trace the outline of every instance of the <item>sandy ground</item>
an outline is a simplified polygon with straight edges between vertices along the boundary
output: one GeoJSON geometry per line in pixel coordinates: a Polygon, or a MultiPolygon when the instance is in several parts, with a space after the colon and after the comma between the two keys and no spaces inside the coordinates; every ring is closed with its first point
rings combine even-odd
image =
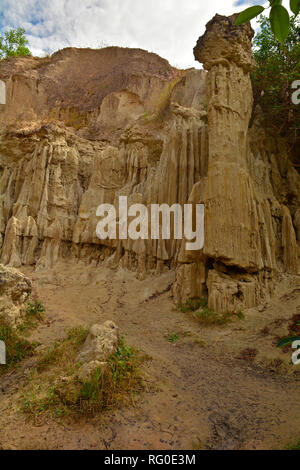
{"type": "Polygon", "coordinates": [[[22,269],[33,281],[34,292],[46,307],[47,321],[34,331],[31,338],[45,346],[64,336],[65,330],[72,326],[89,325],[111,319],[117,323],[129,344],[136,346],[152,358],[145,363],[143,372],[150,389],[137,397],[135,406],[103,414],[74,423],[49,421],[41,424],[30,422],[18,411],[17,396],[30,362],[0,379],[0,448],[9,449],[192,449],[200,448],[219,449],[279,449],[300,439],[300,402],[299,398],[300,368],[290,364],[292,350],[282,351],[276,348],[277,339],[286,336],[290,320],[300,313],[300,298],[299,277],[282,279],[272,302],[257,309],[246,310],[245,319],[222,327],[203,327],[188,313],[182,313],[174,308],[170,288],[173,278],[172,272],[167,272],[159,277],[150,277],[143,281],[137,280],[134,274],[120,270],[115,271],[102,267],[92,267],[81,264],[65,264],[48,271],[34,272],[32,268],[22,269]],[[180,339],[172,345],[165,336],[170,333],[177,333],[180,339]]]}

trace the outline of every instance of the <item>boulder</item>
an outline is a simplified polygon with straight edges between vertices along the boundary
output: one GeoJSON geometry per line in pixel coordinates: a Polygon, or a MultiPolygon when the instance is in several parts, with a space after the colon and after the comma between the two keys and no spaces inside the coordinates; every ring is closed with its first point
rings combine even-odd
{"type": "Polygon", "coordinates": [[[108,359],[116,350],[118,346],[119,336],[119,330],[113,321],[106,321],[103,325],[97,324],[92,326],[85,342],[76,360],[81,364],[79,375],[80,379],[87,379],[97,368],[101,368],[105,366],[108,359]]]}
{"type": "Polygon", "coordinates": [[[7,267],[1,264],[0,265],[0,317],[4,318],[13,327],[17,326],[21,321],[26,311],[26,300],[31,291],[31,281],[27,278],[19,271],[13,268],[7,267]]]}

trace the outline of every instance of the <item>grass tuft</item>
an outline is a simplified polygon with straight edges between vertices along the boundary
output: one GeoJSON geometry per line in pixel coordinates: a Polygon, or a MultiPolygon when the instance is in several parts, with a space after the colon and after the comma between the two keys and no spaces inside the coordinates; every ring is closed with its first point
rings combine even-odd
{"type": "Polygon", "coordinates": [[[143,390],[143,382],[139,372],[139,367],[143,359],[136,349],[126,345],[124,338],[120,338],[118,347],[115,353],[110,356],[105,367],[96,369],[89,379],[84,381],[80,380],[77,373],[80,366],[76,361],[77,355],[88,333],[86,329],[79,327],[69,331],[64,339],[59,341],[42,355],[35,374],[29,379],[28,386],[24,391],[21,401],[21,410],[35,419],[43,415],[55,418],[66,416],[79,416],[94,415],[95,413],[125,405],[133,402],[135,394],[143,390]]]}
{"type": "Polygon", "coordinates": [[[200,308],[204,308],[207,307],[208,303],[207,304],[207,299],[188,299],[185,304],[180,303],[177,307],[180,311],[184,313],[189,312],[194,312],[200,309],[200,308]]]}
{"type": "Polygon", "coordinates": [[[81,347],[85,341],[88,335],[89,330],[81,326],[79,327],[75,327],[68,330],[65,338],[61,340],[56,341],[54,345],[46,349],[43,353],[37,367],[39,373],[46,370],[54,364],[58,369],[62,366],[65,367],[69,365],[73,372],[72,366],[75,357],[78,353],[81,347]]]}
{"type": "Polygon", "coordinates": [[[244,313],[240,310],[237,312],[233,312],[229,311],[222,313],[216,313],[213,309],[208,308],[206,299],[188,299],[185,304],[180,303],[177,307],[180,311],[184,313],[191,312],[195,318],[199,321],[200,324],[210,326],[214,325],[217,326],[221,326],[231,322],[237,319],[241,320],[244,319],[244,313]]]}
{"type": "Polygon", "coordinates": [[[285,448],[285,450],[300,450],[300,440],[294,444],[290,445],[285,448]]]}
{"type": "Polygon", "coordinates": [[[33,302],[28,302],[27,304],[26,313],[24,318],[22,322],[17,328],[19,333],[24,334],[30,333],[30,331],[37,327],[38,323],[43,322],[45,318],[45,309],[41,301],[37,300],[33,300],[33,302]]]}
{"type": "Polygon", "coordinates": [[[171,333],[167,335],[167,341],[171,343],[176,343],[179,339],[179,335],[175,333],[171,333]]]}

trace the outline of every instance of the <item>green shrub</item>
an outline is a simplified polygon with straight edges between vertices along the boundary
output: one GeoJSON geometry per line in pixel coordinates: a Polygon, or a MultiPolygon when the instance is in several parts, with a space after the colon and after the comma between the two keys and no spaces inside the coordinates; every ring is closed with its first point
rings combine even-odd
{"type": "Polygon", "coordinates": [[[167,337],[168,342],[172,343],[176,343],[179,339],[179,335],[175,333],[170,333],[167,337]]]}
{"type": "Polygon", "coordinates": [[[28,42],[25,35],[25,30],[22,28],[15,29],[11,29],[8,31],[4,32],[3,36],[0,36],[0,60],[8,57],[15,57],[22,56],[31,55],[30,50],[27,48],[28,42]]]}
{"type": "Polygon", "coordinates": [[[253,51],[256,62],[256,66],[251,75],[254,99],[254,109],[257,104],[261,106],[263,113],[264,125],[270,130],[289,138],[292,144],[296,144],[297,134],[297,130],[300,126],[300,106],[292,103],[292,85],[294,81],[299,79],[300,69],[300,21],[295,17],[291,19],[290,32],[283,46],[274,38],[268,18],[262,15],[259,19],[260,28],[255,37],[253,43],[253,51]]]}

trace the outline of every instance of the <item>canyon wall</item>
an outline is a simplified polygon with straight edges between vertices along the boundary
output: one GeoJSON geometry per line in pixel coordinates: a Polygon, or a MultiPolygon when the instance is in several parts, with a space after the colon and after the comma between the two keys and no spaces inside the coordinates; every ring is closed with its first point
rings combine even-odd
{"type": "Polygon", "coordinates": [[[101,264],[133,270],[141,278],[171,269],[176,273],[172,292],[177,303],[191,297],[208,297],[209,306],[217,311],[234,310],[257,305],[271,297],[274,284],[281,274],[297,274],[300,230],[300,178],[289,159],[286,145],[278,138],[270,137],[262,127],[260,110],[256,108],[253,123],[249,129],[253,102],[250,77],[253,61],[251,50],[252,31],[249,25],[234,27],[234,17],[215,16],[195,48],[195,56],[204,66],[205,70],[178,71],[156,55],[137,49],[108,48],[96,51],[87,49],[65,49],[46,59],[28,58],[8,59],[0,63],[0,78],[6,82],[8,103],[0,108],[0,235],[1,263],[11,266],[35,265],[37,270],[52,267],[60,260],[83,260],[87,263],[101,264]],[[129,205],[134,203],[151,204],[205,204],[205,241],[201,251],[185,251],[185,240],[99,240],[96,234],[96,208],[103,203],[118,205],[118,196],[128,196],[129,205]]]}

